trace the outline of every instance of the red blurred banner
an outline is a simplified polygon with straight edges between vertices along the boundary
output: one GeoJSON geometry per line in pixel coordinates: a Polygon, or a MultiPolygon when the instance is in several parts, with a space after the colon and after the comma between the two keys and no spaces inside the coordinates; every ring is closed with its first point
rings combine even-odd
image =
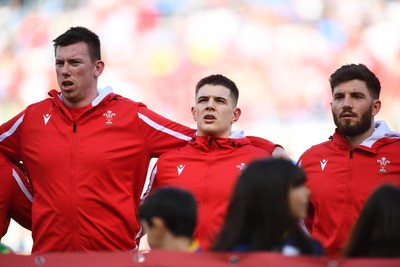
{"type": "Polygon", "coordinates": [[[56,267],[70,267],[91,266],[102,267],[149,266],[163,266],[167,267],[184,266],[202,267],[245,266],[250,266],[259,267],[263,266],[302,267],[324,266],[329,267],[366,267],[371,266],[400,267],[400,259],[346,259],[332,260],[324,257],[320,258],[308,257],[289,257],[274,253],[261,252],[257,253],[213,253],[209,252],[193,253],[188,253],[154,250],[149,253],[114,253],[110,252],[100,253],[96,252],[90,253],[53,253],[29,255],[18,255],[12,254],[0,255],[0,267],[28,267],[33,266],[56,267]]]}

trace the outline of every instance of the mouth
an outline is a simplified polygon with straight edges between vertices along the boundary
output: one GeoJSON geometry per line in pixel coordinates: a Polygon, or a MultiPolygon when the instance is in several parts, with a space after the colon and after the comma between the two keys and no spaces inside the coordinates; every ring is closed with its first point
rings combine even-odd
{"type": "Polygon", "coordinates": [[[203,117],[203,118],[205,122],[210,122],[210,123],[215,121],[216,119],[216,117],[214,115],[208,114],[203,117]]]}
{"type": "Polygon", "coordinates": [[[348,112],[344,112],[346,113],[342,113],[340,116],[340,118],[347,119],[355,118],[357,117],[356,114],[348,112]]]}
{"type": "Polygon", "coordinates": [[[73,84],[74,83],[68,80],[65,80],[64,82],[63,80],[61,84],[64,89],[68,89],[68,88],[72,87],[73,84]]]}

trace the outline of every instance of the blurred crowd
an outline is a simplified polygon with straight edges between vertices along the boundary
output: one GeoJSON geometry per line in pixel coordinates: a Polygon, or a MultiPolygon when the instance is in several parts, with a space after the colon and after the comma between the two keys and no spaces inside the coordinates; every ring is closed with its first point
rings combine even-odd
{"type": "Polygon", "coordinates": [[[379,77],[382,87],[381,98],[383,105],[377,119],[384,118],[393,130],[400,130],[400,95],[398,87],[400,78],[400,1],[394,0],[180,0],[66,0],[62,1],[40,0],[0,0],[0,123],[4,122],[21,111],[28,104],[42,100],[50,89],[57,88],[54,63],[52,40],[71,26],[82,25],[98,33],[102,42],[102,57],[106,64],[106,70],[99,80],[101,86],[110,85],[118,93],[145,104],[166,117],[189,126],[196,126],[189,112],[195,84],[202,77],[215,73],[220,73],[232,78],[238,86],[241,93],[238,104],[243,110],[241,121],[233,127],[245,129],[245,133],[274,140],[284,146],[294,161],[310,145],[326,140],[334,129],[330,107],[331,93],[328,80],[331,73],[342,65],[350,63],[364,63],[379,77]]]}

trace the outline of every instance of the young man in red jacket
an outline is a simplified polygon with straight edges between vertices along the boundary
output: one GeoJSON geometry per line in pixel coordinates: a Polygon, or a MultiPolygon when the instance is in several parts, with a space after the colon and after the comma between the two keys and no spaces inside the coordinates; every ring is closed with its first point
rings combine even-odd
{"type": "Polygon", "coordinates": [[[240,173],[247,165],[251,161],[258,158],[270,156],[275,145],[270,142],[270,147],[266,150],[256,147],[244,136],[242,131],[232,131],[232,125],[240,118],[241,110],[237,106],[239,92],[234,82],[222,75],[211,75],[200,80],[196,86],[195,95],[195,104],[192,108],[192,115],[197,124],[197,132],[192,139],[185,147],[163,154],[159,159],[152,173],[148,191],[155,188],[174,185],[192,192],[197,200],[198,206],[197,226],[194,235],[199,242],[202,249],[207,249],[219,231],[224,219],[226,209],[234,186],[240,173]]]}
{"type": "Polygon", "coordinates": [[[332,93],[331,107],[334,121],[337,128],[330,140],[312,147],[301,156],[298,163],[305,171],[307,175],[307,184],[311,190],[309,213],[305,220],[306,226],[313,237],[321,241],[326,249],[327,256],[338,257],[356,219],[364,203],[373,190],[380,184],[389,183],[400,185],[400,134],[390,130],[384,121],[375,121],[374,118],[381,108],[379,97],[381,87],[378,78],[365,66],[361,64],[351,64],[342,66],[331,75],[330,82],[332,93]]]}
{"type": "MultiPolygon", "coordinates": [[[[32,222],[33,252],[66,251],[128,251],[136,249],[141,227],[137,217],[137,210],[145,180],[150,159],[170,150],[186,145],[187,141],[191,140],[195,130],[189,128],[160,116],[142,104],[123,97],[114,93],[111,87],[97,89],[98,77],[102,74],[105,65],[101,58],[100,41],[97,35],[84,27],[72,27],[54,40],[56,76],[61,92],[54,90],[49,92],[50,98],[31,105],[15,117],[0,126],[0,151],[14,162],[22,161],[34,189],[34,199],[32,209],[32,222]]],[[[277,155],[285,154],[281,149],[276,149],[277,155]]]]}
{"type": "Polygon", "coordinates": [[[29,181],[21,170],[0,153],[0,188],[1,186],[0,195],[0,240],[7,232],[10,221],[12,219],[25,228],[31,231],[31,210],[33,198],[32,191],[29,181]]]}

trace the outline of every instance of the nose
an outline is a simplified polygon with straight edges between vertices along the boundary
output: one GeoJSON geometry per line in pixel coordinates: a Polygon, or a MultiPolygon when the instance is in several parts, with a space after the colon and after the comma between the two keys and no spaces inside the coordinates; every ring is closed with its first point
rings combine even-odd
{"type": "Polygon", "coordinates": [[[61,69],[61,73],[63,76],[67,76],[69,73],[69,64],[65,63],[65,65],[64,63],[61,69]]]}
{"type": "Polygon", "coordinates": [[[346,109],[351,109],[352,107],[352,98],[350,96],[346,95],[344,98],[343,104],[343,108],[346,109]]]}
{"type": "Polygon", "coordinates": [[[215,101],[211,98],[207,101],[207,104],[206,108],[209,109],[214,109],[215,107],[214,108],[215,101]]]}

